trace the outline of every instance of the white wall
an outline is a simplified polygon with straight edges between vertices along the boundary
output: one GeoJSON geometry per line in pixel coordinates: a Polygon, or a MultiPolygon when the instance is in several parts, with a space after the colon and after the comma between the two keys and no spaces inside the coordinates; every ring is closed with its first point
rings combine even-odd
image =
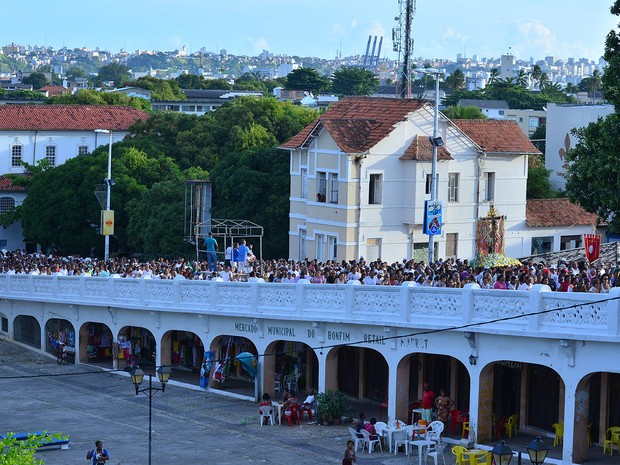
{"type": "Polygon", "coordinates": [[[577,139],[569,133],[572,129],[586,126],[600,117],[605,117],[614,112],[613,105],[560,105],[550,102],[547,107],[546,140],[546,151],[545,164],[547,169],[551,170],[550,179],[552,188],[556,190],[565,189],[565,180],[563,176],[565,169],[564,165],[565,161],[563,154],[566,150],[575,146],[577,139]]]}

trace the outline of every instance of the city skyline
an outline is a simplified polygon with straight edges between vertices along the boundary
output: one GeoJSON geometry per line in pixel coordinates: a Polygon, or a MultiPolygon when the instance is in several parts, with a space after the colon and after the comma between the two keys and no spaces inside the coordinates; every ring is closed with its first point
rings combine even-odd
{"type": "MultiPolygon", "coordinates": [[[[122,49],[131,52],[139,49],[169,51],[186,46],[188,54],[204,49],[215,52],[225,48],[230,54],[255,56],[266,50],[276,54],[333,58],[341,51],[343,57],[365,53],[368,35],[384,37],[381,58],[397,58],[392,50],[391,32],[398,14],[398,0],[379,3],[366,0],[340,2],[314,1],[312,10],[307,11],[284,0],[269,0],[260,4],[247,2],[236,10],[227,10],[225,4],[207,4],[198,0],[186,0],[180,8],[170,9],[170,2],[137,0],[128,4],[116,1],[88,16],[91,21],[85,21],[84,12],[76,9],[51,9],[41,0],[32,0],[32,10],[46,13],[30,17],[28,29],[18,22],[8,22],[0,34],[1,44],[39,45],[74,48],[99,48],[116,52],[122,49]],[[91,18],[98,18],[95,28],[91,18]]],[[[474,7],[458,0],[417,0],[417,10],[413,23],[414,57],[456,59],[457,54],[492,58],[510,52],[519,60],[541,59],[549,55],[564,59],[570,57],[597,60],[603,54],[605,37],[609,31],[617,26],[618,18],[609,12],[612,0],[592,2],[585,9],[581,0],[565,0],[561,6],[533,0],[522,0],[518,11],[511,5],[499,5],[492,0],[479,0],[474,7]],[[433,23],[439,11],[439,23],[433,23]],[[574,34],[582,29],[588,33],[574,34]]]]}

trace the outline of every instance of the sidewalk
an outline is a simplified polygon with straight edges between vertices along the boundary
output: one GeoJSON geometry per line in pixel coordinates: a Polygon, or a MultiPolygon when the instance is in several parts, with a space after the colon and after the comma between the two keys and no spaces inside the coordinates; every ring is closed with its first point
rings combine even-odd
{"type": "MultiPolygon", "coordinates": [[[[136,395],[127,373],[113,374],[89,365],[58,365],[54,359],[5,340],[0,345],[0,433],[42,430],[69,435],[70,450],[51,449],[36,454],[48,465],[86,464],[86,452],[92,448],[95,440],[101,439],[111,458],[107,465],[139,465],[148,463],[148,399],[144,394],[136,395]]],[[[276,426],[259,426],[257,404],[170,384],[163,392],[156,393],[152,400],[152,464],[204,465],[208,464],[233,465],[249,463],[316,465],[340,464],[349,435],[346,425],[326,426],[311,425],[304,421],[300,427],[276,426]]],[[[402,454],[395,456],[386,452],[358,452],[358,465],[401,465],[417,463],[417,458],[409,459],[402,454]]],[[[449,465],[455,461],[447,448],[445,456],[449,465]]]]}

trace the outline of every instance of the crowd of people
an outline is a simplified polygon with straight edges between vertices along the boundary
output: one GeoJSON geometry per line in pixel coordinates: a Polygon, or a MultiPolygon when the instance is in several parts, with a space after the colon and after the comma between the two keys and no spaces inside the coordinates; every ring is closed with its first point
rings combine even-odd
{"type": "Polygon", "coordinates": [[[34,253],[0,251],[0,273],[15,274],[104,277],[138,279],[174,279],[238,281],[253,281],[262,280],[275,283],[296,283],[303,279],[312,284],[346,284],[354,280],[363,285],[406,285],[432,287],[460,288],[470,283],[477,283],[482,289],[515,290],[530,290],[536,284],[548,285],[553,291],[574,292],[608,293],[612,287],[620,287],[620,269],[616,263],[598,261],[592,264],[582,261],[549,263],[529,261],[520,265],[489,267],[475,267],[467,260],[451,259],[438,261],[428,265],[423,261],[408,260],[392,263],[377,260],[368,262],[363,259],[339,262],[332,260],[325,262],[314,260],[258,260],[250,253],[251,260],[239,262],[227,258],[222,262],[217,262],[215,266],[205,260],[197,261],[161,259],[142,261],[137,258],[115,258],[105,261],[100,259],[71,256],[67,257],[34,253]]]}

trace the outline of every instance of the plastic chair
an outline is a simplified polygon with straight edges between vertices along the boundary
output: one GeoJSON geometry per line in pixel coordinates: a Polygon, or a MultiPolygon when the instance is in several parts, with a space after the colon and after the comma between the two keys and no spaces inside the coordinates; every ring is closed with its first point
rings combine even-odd
{"type": "Polygon", "coordinates": [[[462,465],[463,463],[463,452],[467,452],[467,449],[462,446],[456,445],[452,447],[451,451],[454,456],[455,454],[456,460],[456,464],[458,465],[462,465]]]}
{"type": "Polygon", "coordinates": [[[386,409],[387,412],[388,406],[388,401],[387,396],[385,400],[385,401],[379,404],[380,412],[380,416],[379,420],[382,420],[382,415],[383,409],[386,409]]]}
{"type": "Polygon", "coordinates": [[[469,421],[465,421],[462,425],[462,438],[468,438],[469,436],[470,427],[470,423],[469,421]]]}
{"type": "Polygon", "coordinates": [[[409,455],[408,441],[410,440],[411,436],[410,430],[404,428],[399,431],[393,433],[392,437],[394,450],[394,455],[396,455],[398,451],[399,446],[404,445],[406,455],[409,455]]]}
{"type": "Polygon", "coordinates": [[[554,443],[554,448],[558,445],[563,443],[564,424],[562,423],[555,423],[551,426],[554,430],[555,434],[554,443]]]}
{"type": "Polygon", "coordinates": [[[427,450],[425,462],[426,464],[430,455],[434,461],[434,465],[438,465],[438,457],[441,456],[444,465],[446,465],[446,460],[444,454],[444,450],[447,444],[445,443],[440,443],[433,446],[427,447],[426,452],[427,450]]]}
{"type": "Polygon", "coordinates": [[[281,392],[282,390],[282,384],[281,375],[280,373],[276,373],[274,376],[274,392],[281,392]]]}
{"type": "Polygon", "coordinates": [[[610,449],[610,455],[613,455],[613,444],[616,443],[620,451],[620,427],[614,426],[607,429],[604,436],[604,450],[603,452],[605,455],[608,445],[610,449]]]}
{"type": "Polygon", "coordinates": [[[434,441],[441,444],[441,435],[445,427],[442,421],[434,421],[430,423],[427,431],[426,438],[428,440],[434,441]]]}
{"type": "Polygon", "coordinates": [[[358,445],[361,445],[361,450],[365,449],[364,448],[365,441],[363,437],[358,437],[358,435],[354,428],[350,427],[348,427],[349,432],[351,436],[351,440],[353,440],[356,453],[358,449],[358,445]]]}
{"type": "Polygon", "coordinates": [[[300,375],[296,374],[292,376],[285,376],[285,383],[289,392],[297,392],[298,390],[298,380],[299,376],[300,375]]]}
{"type": "Polygon", "coordinates": [[[270,424],[273,426],[275,423],[274,415],[274,411],[272,407],[268,406],[261,406],[259,409],[259,421],[261,426],[263,426],[265,418],[269,418],[270,424]]]}
{"type": "Polygon", "coordinates": [[[462,413],[464,413],[460,410],[451,410],[450,413],[450,430],[451,434],[454,434],[456,426],[458,425],[459,429],[459,431],[461,431],[463,422],[463,418],[462,413]]]}
{"type": "Polygon", "coordinates": [[[593,423],[594,422],[590,422],[588,425],[587,436],[587,442],[589,448],[592,445],[591,432],[591,431],[593,423]]]}
{"type": "Polygon", "coordinates": [[[304,414],[306,412],[308,413],[309,421],[313,420],[313,414],[314,402],[310,404],[302,404],[300,408],[299,409],[299,417],[300,421],[303,420],[304,414]]]}
{"type": "Polygon", "coordinates": [[[492,459],[493,461],[492,452],[488,452],[482,455],[477,455],[473,457],[470,458],[470,460],[471,465],[480,465],[484,464],[488,465],[492,465],[492,459]],[[474,463],[472,463],[472,459],[474,463]]]}
{"type": "Polygon", "coordinates": [[[298,413],[299,409],[299,405],[292,405],[284,412],[285,418],[286,418],[288,422],[288,426],[291,426],[291,423],[295,424],[300,425],[299,417],[298,413]]]}
{"type": "Polygon", "coordinates": [[[517,423],[519,416],[519,414],[514,414],[510,416],[506,422],[505,427],[508,438],[512,438],[512,433],[514,430],[515,437],[517,437],[518,436],[517,431],[517,423]]]}
{"type": "Polygon", "coordinates": [[[370,455],[374,449],[374,445],[378,444],[381,451],[383,452],[381,441],[379,436],[378,435],[376,439],[371,439],[369,434],[367,430],[363,429],[361,430],[360,430],[364,437],[364,441],[368,448],[368,452],[370,455]]]}

